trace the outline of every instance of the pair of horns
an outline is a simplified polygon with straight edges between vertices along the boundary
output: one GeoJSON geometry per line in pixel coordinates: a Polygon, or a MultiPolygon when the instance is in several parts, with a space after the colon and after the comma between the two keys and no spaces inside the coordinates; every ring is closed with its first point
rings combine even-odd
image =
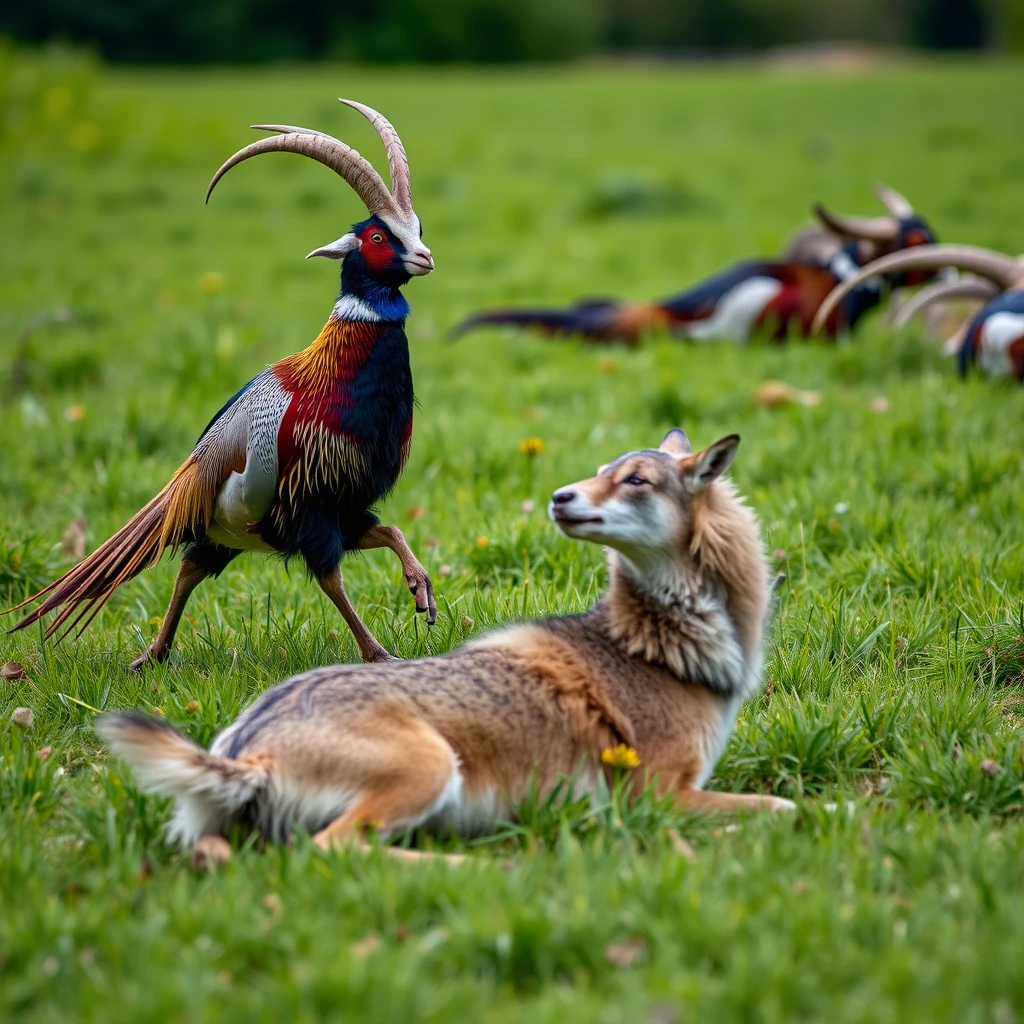
{"type": "Polygon", "coordinates": [[[913,317],[935,302],[959,299],[965,299],[987,301],[997,295],[1001,289],[989,279],[971,276],[948,280],[940,280],[926,286],[919,291],[896,312],[892,319],[892,326],[898,329],[905,327],[913,317]]]}
{"type": "MultiPolygon", "coordinates": [[[[996,292],[1024,286],[1024,260],[1015,259],[995,251],[969,245],[936,244],[918,246],[884,256],[868,264],[835,288],[819,309],[812,327],[813,334],[819,332],[842,299],[854,288],[875,275],[918,269],[935,269],[954,267],[973,273],[993,284],[996,292]]],[[[936,289],[932,291],[928,301],[952,297],[949,291],[941,292],[936,289]]],[[[955,284],[965,287],[968,283],[962,282],[943,282],[951,287],[955,284]]],[[[918,312],[924,305],[919,302],[912,312],[918,312]]],[[[971,297],[979,297],[980,290],[971,297]]]]}
{"type": "Polygon", "coordinates": [[[823,224],[835,233],[843,236],[884,243],[893,241],[898,235],[900,230],[900,221],[913,215],[913,208],[907,199],[893,189],[881,183],[874,185],[874,192],[889,211],[890,216],[872,218],[849,216],[833,213],[819,203],[814,204],[813,209],[814,213],[823,224]]]}
{"type": "Polygon", "coordinates": [[[221,178],[234,166],[254,156],[272,152],[292,152],[311,158],[332,169],[350,185],[371,213],[396,220],[401,224],[415,221],[411,197],[409,165],[405,149],[397,132],[388,120],[376,110],[359,102],[341,98],[341,102],[363,114],[375,128],[384,145],[389,165],[391,188],[387,187],[375,168],[357,151],[334,137],[313,129],[284,125],[252,125],[256,129],[279,133],[253,143],[237,152],[222,165],[212,179],[206,197],[207,201],[221,178]]]}

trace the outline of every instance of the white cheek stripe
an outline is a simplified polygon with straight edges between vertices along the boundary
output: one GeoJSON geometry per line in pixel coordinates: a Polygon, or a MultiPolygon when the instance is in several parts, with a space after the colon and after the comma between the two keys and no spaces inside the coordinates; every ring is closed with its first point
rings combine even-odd
{"type": "Polygon", "coordinates": [[[720,299],[711,317],[682,325],[680,333],[694,340],[701,341],[724,339],[743,342],[749,339],[754,325],[764,309],[783,289],[782,283],[772,278],[754,277],[739,284],[720,299]]]}

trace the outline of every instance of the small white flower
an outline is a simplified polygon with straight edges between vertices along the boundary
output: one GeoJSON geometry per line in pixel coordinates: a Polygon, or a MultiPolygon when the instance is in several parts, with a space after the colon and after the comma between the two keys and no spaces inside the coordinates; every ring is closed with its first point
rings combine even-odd
{"type": "Polygon", "coordinates": [[[846,514],[849,510],[850,507],[848,502],[839,502],[835,504],[834,509],[835,513],[841,515],[846,514]]]}

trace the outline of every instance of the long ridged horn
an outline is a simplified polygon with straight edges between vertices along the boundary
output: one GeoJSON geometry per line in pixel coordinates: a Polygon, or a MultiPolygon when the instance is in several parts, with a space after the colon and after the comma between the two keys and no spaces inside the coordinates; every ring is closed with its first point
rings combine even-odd
{"type": "Polygon", "coordinates": [[[939,301],[955,299],[971,299],[988,300],[999,293],[999,287],[991,281],[981,278],[963,278],[958,280],[936,282],[923,288],[899,309],[893,320],[893,326],[898,329],[906,326],[915,315],[921,312],[928,306],[939,301]]]}
{"type": "Polygon", "coordinates": [[[889,242],[895,239],[899,232],[899,223],[895,217],[886,217],[868,218],[835,214],[818,202],[811,206],[815,216],[827,227],[839,235],[876,242],[889,242]]]}
{"type": "Polygon", "coordinates": [[[893,216],[901,219],[911,217],[914,211],[912,206],[906,198],[895,190],[883,183],[879,182],[874,184],[874,191],[880,200],[893,216]]]}
{"type": "Polygon", "coordinates": [[[1014,287],[1021,278],[1024,268],[1020,262],[1000,253],[969,245],[946,244],[917,246],[884,256],[868,264],[833,289],[817,312],[812,328],[812,333],[818,333],[841,300],[849,291],[869,278],[879,274],[912,269],[934,269],[951,266],[972,272],[992,281],[1002,289],[1014,287]]]}
{"type": "Polygon", "coordinates": [[[375,125],[388,151],[389,164],[401,202],[388,188],[372,164],[355,150],[339,140],[318,130],[288,125],[253,125],[255,129],[277,132],[275,136],[253,143],[234,154],[216,172],[208,189],[207,201],[219,181],[232,167],[254,156],[270,152],[293,152],[314,159],[335,171],[350,185],[372,214],[395,217],[398,222],[408,221],[412,212],[407,161],[404,150],[395,130],[385,118],[371,108],[349,101],[343,101],[356,108],[375,125]]]}
{"type": "Polygon", "coordinates": [[[357,101],[339,98],[340,102],[362,113],[371,123],[383,142],[388,160],[391,183],[391,193],[399,208],[408,215],[413,214],[409,165],[405,148],[397,132],[387,118],[377,111],[357,101]]]}

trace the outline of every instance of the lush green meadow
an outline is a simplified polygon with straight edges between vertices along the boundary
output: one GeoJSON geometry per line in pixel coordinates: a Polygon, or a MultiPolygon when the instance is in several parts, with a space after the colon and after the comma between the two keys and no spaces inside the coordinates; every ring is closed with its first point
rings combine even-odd
{"type": "Polygon", "coordinates": [[[813,74],[796,69],[620,67],[490,73],[336,69],[141,73],[0,53],[0,602],[12,604],[71,564],[61,534],[83,516],[90,550],[147,500],[182,461],[214,410],[263,366],[314,339],[337,293],[337,264],[302,259],[362,216],[356,198],[323,167],[281,156],[245,164],[202,206],[210,174],[265,121],[312,125],[348,140],[381,165],[373,131],[334,97],[364,98],[394,119],[410,153],[415,199],[438,270],[407,288],[419,408],[411,464],[382,517],[400,526],[433,575],[442,610],[428,634],[387,551],[351,560],[345,573],[351,596],[383,642],[405,658],[445,650],[498,621],[588,606],[603,586],[602,552],[562,539],[545,518],[546,495],[627,449],[652,445],[677,422],[700,444],[737,430],[744,437],[733,475],[758,512],[785,583],[768,652],[764,694],[746,707],[712,784],[795,796],[796,816],[725,823],[685,820],[658,802],[531,805],[498,841],[470,844],[468,866],[398,864],[378,853],[322,855],[301,838],[288,850],[243,849],[217,874],[198,873],[160,837],[167,804],[140,794],[90,731],[96,708],[155,707],[204,743],[268,685],[290,673],[357,655],[340,618],[298,567],[250,556],[195,594],[171,661],[141,677],[127,671],[162,616],[175,572],[168,563],[124,587],[82,638],[44,648],[39,631],[0,636],[0,662],[23,662],[27,678],[0,682],[0,1017],[27,1021],[272,1019],[560,1021],[806,1020],[1012,1022],[1024,1014],[1024,544],[1020,535],[1024,430],[1019,387],[957,376],[920,332],[893,337],[875,317],[848,346],[684,346],[666,338],[606,351],[491,332],[448,342],[447,328],[482,304],[616,294],[636,299],[665,295],[739,257],[775,251],[817,197],[845,212],[874,212],[873,179],[906,191],[943,238],[1020,252],[1024,71],[1008,66],[952,63],[813,74]],[[764,408],[752,396],[765,379],[820,392],[820,404],[764,408]],[[825,814],[823,801],[853,800],[853,814],[825,814]],[[33,710],[31,730],[10,724],[15,707],[33,710]],[[671,840],[676,829],[694,846],[692,861],[671,840]],[[532,459],[518,448],[528,436],[544,441],[532,459]]]}

